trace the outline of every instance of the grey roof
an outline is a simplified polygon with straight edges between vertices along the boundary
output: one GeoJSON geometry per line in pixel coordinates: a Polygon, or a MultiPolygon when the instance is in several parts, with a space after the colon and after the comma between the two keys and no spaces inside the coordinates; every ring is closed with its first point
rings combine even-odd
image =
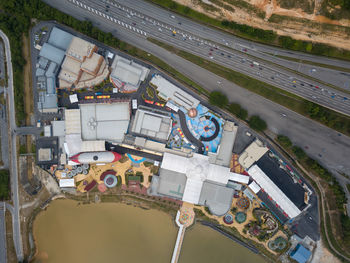
{"type": "Polygon", "coordinates": [[[159,183],[157,192],[159,194],[167,196],[178,199],[182,199],[187,179],[186,175],[182,173],[177,172],[161,168],[160,167],[159,183]]]}
{"type": "Polygon", "coordinates": [[[60,65],[62,62],[66,52],[53,46],[47,43],[44,43],[40,51],[39,56],[41,56],[47,58],[47,59],[56,63],[60,65]]]}
{"type": "Polygon", "coordinates": [[[129,107],[130,107],[128,102],[118,102],[120,103],[102,104],[84,104],[80,105],[81,115],[81,122],[82,140],[106,140],[116,142],[120,142],[123,140],[124,136],[127,131],[129,124],[130,115],[129,111],[129,107]]]}
{"type": "Polygon", "coordinates": [[[36,71],[36,76],[38,77],[39,76],[43,76],[45,74],[45,70],[41,68],[37,68],[36,71]]]}
{"type": "Polygon", "coordinates": [[[55,79],[51,77],[50,77],[46,79],[47,87],[46,85],[47,89],[47,94],[56,94],[55,85],[55,79]]]}
{"type": "Polygon", "coordinates": [[[232,181],[229,180],[226,186],[235,190],[236,190],[240,191],[242,188],[242,184],[236,183],[232,181]]]}
{"type": "Polygon", "coordinates": [[[154,110],[144,107],[140,106],[136,113],[131,129],[132,132],[144,135],[144,136],[153,137],[160,140],[167,140],[171,130],[171,126],[172,122],[170,117],[165,114],[161,114],[160,112],[154,112],[154,110]]]}
{"type": "Polygon", "coordinates": [[[39,98],[38,107],[39,110],[56,109],[57,109],[57,95],[55,94],[49,94],[43,93],[45,94],[39,94],[39,98]]]}
{"type": "Polygon", "coordinates": [[[47,66],[49,61],[47,61],[49,60],[43,57],[40,57],[38,61],[38,64],[40,68],[45,69],[47,66]]]}
{"type": "Polygon", "coordinates": [[[66,51],[66,50],[70,44],[73,37],[74,36],[67,32],[57,28],[58,27],[53,27],[52,32],[51,30],[50,36],[47,42],[54,46],[63,50],[66,51]]]}
{"type": "Polygon", "coordinates": [[[65,136],[65,121],[63,120],[59,120],[61,121],[52,121],[52,126],[53,136],[59,136],[57,137],[64,136],[65,136]]]}
{"type": "Polygon", "coordinates": [[[55,77],[55,72],[57,64],[53,62],[50,62],[48,69],[46,71],[45,76],[48,77],[55,77]]]}
{"type": "Polygon", "coordinates": [[[199,203],[200,205],[204,205],[208,207],[211,212],[212,213],[217,216],[221,216],[227,213],[231,207],[233,195],[234,193],[234,189],[226,187],[225,185],[221,185],[210,181],[205,181],[203,184],[200,196],[199,203]]]}

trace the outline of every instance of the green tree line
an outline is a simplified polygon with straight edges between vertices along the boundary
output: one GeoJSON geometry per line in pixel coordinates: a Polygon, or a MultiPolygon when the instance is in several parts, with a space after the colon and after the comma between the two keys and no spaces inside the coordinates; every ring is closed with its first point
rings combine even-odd
{"type": "Polygon", "coordinates": [[[340,213],[340,219],[342,231],[342,237],[345,243],[349,246],[350,244],[350,217],[345,214],[344,206],[347,202],[347,198],[343,188],[332,174],[318,162],[310,157],[305,153],[303,149],[293,144],[287,136],[283,135],[277,135],[277,142],[282,146],[287,149],[291,150],[299,161],[306,165],[312,172],[320,177],[325,180],[328,184],[328,186],[335,198],[337,208],[340,213]]]}

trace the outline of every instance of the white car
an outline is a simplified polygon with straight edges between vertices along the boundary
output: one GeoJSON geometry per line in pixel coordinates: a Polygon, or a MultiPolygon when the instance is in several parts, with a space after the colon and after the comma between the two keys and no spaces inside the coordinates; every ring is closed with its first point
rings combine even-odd
{"type": "Polygon", "coordinates": [[[161,32],[162,32],[162,29],[160,28],[157,29],[161,32]]]}
{"type": "Polygon", "coordinates": [[[214,59],[214,57],[212,56],[210,56],[210,59],[214,59]]]}

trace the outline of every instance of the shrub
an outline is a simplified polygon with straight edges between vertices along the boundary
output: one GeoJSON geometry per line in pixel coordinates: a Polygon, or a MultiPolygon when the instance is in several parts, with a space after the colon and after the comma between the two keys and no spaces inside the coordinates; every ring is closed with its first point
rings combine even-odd
{"type": "Polygon", "coordinates": [[[244,120],[248,117],[248,113],[247,110],[243,109],[239,104],[235,103],[231,103],[228,107],[228,110],[236,116],[241,119],[244,120]]]}
{"type": "Polygon", "coordinates": [[[277,137],[277,141],[284,147],[286,148],[290,148],[292,145],[292,143],[290,139],[286,136],[282,135],[278,135],[277,137]]]}
{"type": "Polygon", "coordinates": [[[251,116],[248,122],[249,126],[253,129],[257,131],[264,131],[267,127],[267,125],[265,121],[258,116],[256,115],[252,115],[254,116],[251,116]]]}
{"type": "Polygon", "coordinates": [[[210,93],[209,98],[209,102],[213,105],[223,108],[228,104],[228,100],[226,96],[227,95],[225,95],[219,91],[214,91],[210,93]]]}

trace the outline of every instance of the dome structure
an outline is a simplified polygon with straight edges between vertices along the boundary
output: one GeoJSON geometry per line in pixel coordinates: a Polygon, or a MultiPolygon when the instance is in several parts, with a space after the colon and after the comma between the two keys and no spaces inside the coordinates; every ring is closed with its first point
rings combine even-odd
{"type": "Polygon", "coordinates": [[[227,224],[232,224],[233,222],[233,216],[230,214],[226,214],[223,219],[223,221],[227,224]]]}
{"type": "Polygon", "coordinates": [[[237,214],[236,212],[235,219],[239,224],[240,224],[246,221],[247,216],[246,215],[244,212],[238,212],[237,214]]]}
{"type": "Polygon", "coordinates": [[[195,118],[197,115],[198,114],[197,109],[193,108],[191,108],[188,112],[188,116],[191,118],[195,118]]]}
{"type": "Polygon", "coordinates": [[[117,185],[118,181],[117,177],[115,175],[111,174],[107,174],[104,179],[104,184],[109,188],[115,187],[117,185]]]}

